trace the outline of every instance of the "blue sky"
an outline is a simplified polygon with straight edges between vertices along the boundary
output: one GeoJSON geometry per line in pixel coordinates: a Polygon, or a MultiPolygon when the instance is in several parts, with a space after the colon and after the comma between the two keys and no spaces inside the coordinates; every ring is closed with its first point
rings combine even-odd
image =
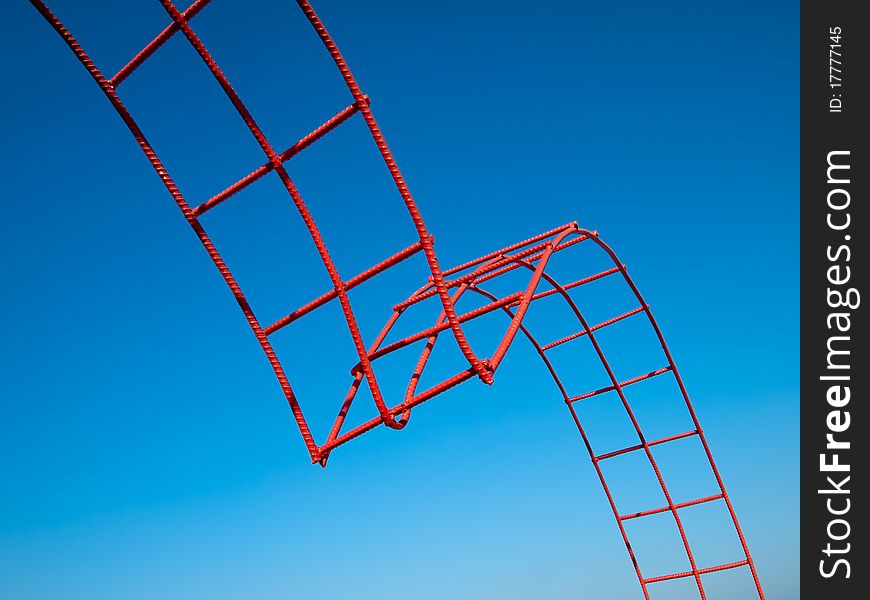
{"type": "MultiPolygon", "coordinates": [[[[336,452],[326,470],[311,466],[271,371],[226,288],[119,119],[67,48],[29,5],[14,2],[0,28],[18,58],[8,64],[2,101],[6,122],[1,151],[6,199],[0,234],[4,273],[0,432],[0,596],[11,598],[496,598],[504,599],[639,598],[638,586],[588,458],[553,386],[527,346],[512,348],[492,390],[472,382],[417,410],[406,431],[376,431],[336,452]]],[[[367,94],[432,232],[443,264],[450,265],[574,219],[599,231],[624,260],[663,327],[737,508],[770,600],[797,598],[798,485],[798,3],[552,3],[531,11],[524,3],[483,1],[464,4],[406,3],[316,5],[367,94]]],[[[286,147],[351,101],[326,55],[293,2],[264,0],[256,13],[231,0],[218,0],[192,22],[276,146],[286,147]]],[[[263,162],[263,156],[195,54],[176,36],[119,89],[191,203],[198,203],[263,162]]],[[[287,165],[318,218],[343,273],[349,275],[413,241],[411,224],[356,120],[287,165]]],[[[203,219],[265,323],[329,287],[300,224],[275,181],[269,177],[203,219]]],[[[305,407],[321,427],[338,406],[349,368],[346,334],[331,307],[277,343],[305,407]]],[[[58,2],[51,5],[107,74],[114,72],[169,21],[158,3],[58,2]]],[[[420,284],[410,278],[361,291],[354,301],[376,327],[386,304],[420,284]]],[[[711,561],[734,540],[719,537],[699,509],[695,538],[711,561]]],[[[711,584],[728,600],[745,581],[724,576],[711,584]]],[[[645,552],[654,562],[669,554],[654,545],[645,552]]],[[[607,312],[608,300],[592,298],[591,309],[607,312]]],[[[578,253],[577,277],[589,269],[578,253]]],[[[560,324],[544,312],[541,327],[560,324]]]]}

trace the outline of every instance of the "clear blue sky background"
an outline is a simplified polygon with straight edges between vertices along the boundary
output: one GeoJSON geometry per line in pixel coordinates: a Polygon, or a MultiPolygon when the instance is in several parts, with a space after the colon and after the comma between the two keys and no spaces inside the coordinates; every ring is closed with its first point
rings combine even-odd
{"type": "MultiPolygon", "coordinates": [[[[0,228],[3,268],[0,433],[0,598],[220,598],[489,599],[639,598],[639,590],[590,462],[546,372],[520,341],[491,390],[472,382],[418,410],[405,432],[376,431],[337,452],[326,470],[311,466],[276,382],[229,293],[119,119],[65,45],[26,2],[13,2],[0,25],[9,51],[2,97],[4,210],[0,228]]],[[[576,218],[599,231],[620,253],[656,313],[689,388],[741,518],[770,600],[797,599],[798,480],[798,2],[479,3],[320,3],[322,16],[364,87],[434,234],[444,263],[452,264],[576,218]]],[[[217,1],[193,22],[276,146],[286,147],[351,100],[294,3],[217,1]]],[[[187,196],[196,204],[264,161],[261,154],[195,54],[177,37],[119,89],[187,196]]],[[[412,241],[412,229],[356,121],[289,165],[347,275],[412,241]]],[[[327,287],[292,209],[270,177],[203,219],[266,323],[327,287]]],[[[306,408],[320,426],[337,407],[350,365],[346,337],[331,311],[278,342],[306,408]],[[313,349],[302,352],[292,336],[307,337],[313,349]]],[[[157,2],[58,2],[52,6],[109,75],[169,21],[157,2]]],[[[691,534],[705,563],[739,559],[733,537],[716,533],[714,508],[696,510],[691,534]]],[[[670,547],[639,531],[650,576],[672,569],[670,547]]],[[[746,571],[709,578],[720,599],[740,600],[746,571]]],[[[391,289],[361,292],[354,301],[376,322],[391,289]]],[[[655,598],[691,597],[677,584],[655,598]]],[[[590,272],[578,253],[577,276],[590,272]]],[[[610,305],[590,300],[603,316],[610,305]]]]}

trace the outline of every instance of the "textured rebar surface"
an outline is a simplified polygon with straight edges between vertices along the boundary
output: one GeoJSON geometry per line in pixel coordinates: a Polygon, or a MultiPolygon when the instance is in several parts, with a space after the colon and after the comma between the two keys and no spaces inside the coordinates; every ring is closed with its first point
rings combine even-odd
{"type": "Polygon", "coordinates": [[[312,460],[324,466],[332,450],[381,425],[400,430],[407,424],[413,408],[476,376],[489,385],[517,335],[522,333],[536,350],[553,379],[571,415],[601,483],[645,598],[649,599],[649,585],[687,577],[694,581],[700,598],[706,599],[703,575],[747,566],[759,599],[765,598],[757,572],[732,504],[682,380],[652,312],[613,250],[593,231],[583,229],[572,222],[449,269],[440,268],[433,240],[372,112],[368,96],[363,93],[331,36],[307,0],[297,0],[299,7],[327,49],[354,101],[282,153],[276,151],[189,22],[209,4],[211,0],[197,0],[183,13],[169,0],[159,0],[168,14],[168,25],[112,78],[107,80],[68,30],[41,0],[30,1],[65,41],[117,111],[226,282],[275,373],[312,460]],[[118,86],[128,78],[177,32],[184,36],[199,55],[263,151],[267,162],[194,208],[187,202],[117,93],[118,86]],[[419,240],[349,279],[341,276],[312,215],[283,164],[358,114],[362,116],[415,227],[419,240]],[[270,172],[276,173],[306,226],[316,251],[333,287],[264,328],[198,218],[270,172]],[[334,300],[338,302],[359,360],[350,369],[351,384],[324,443],[317,443],[308,425],[284,369],[268,337],[334,300]],[[392,316],[367,347],[347,292],[421,252],[428,268],[425,285],[392,308],[392,316]],[[671,377],[676,382],[694,428],[652,440],[646,437],[624,390],[630,386],[657,377],[671,377]],[[743,556],[731,562],[707,566],[698,564],[682,521],[681,510],[709,502],[724,502],[740,542],[743,556]],[[623,381],[618,379],[595,333],[630,318],[646,318],[667,363],[623,381]],[[671,514],[691,570],[652,576],[643,573],[623,523],[663,513],[671,514]],[[675,502],[651,448],[689,438],[699,439],[719,492],[684,502],[675,502]],[[631,453],[644,455],[667,504],[634,513],[622,513],[601,467],[601,462],[631,453]],[[637,443],[598,455],[594,449],[575,409],[577,403],[615,392],[636,434],[637,443]],[[581,338],[587,339],[611,383],[607,386],[571,395],[546,352],[581,338]],[[637,301],[637,307],[596,324],[589,324],[568,291],[610,277],[619,277],[637,301]],[[529,329],[526,316],[531,304],[554,295],[562,299],[576,322],[576,332],[545,344],[540,343],[529,329]],[[390,405],[381,393],[374,366],[378,359],[425,341],[401,401],[390,405]],[[583,242],[595,244],[608,257],[611,267],[566,284],[559,284],[546,269],[555,257],[583,242]],[[440,335],[450,333],[468,367],[421,392],[416,389],[440,335]],[[510,319],[491,357],[482,359],[474,352],[462,325],[495,312],[503,312],[510,319]],[[405,311],[429,298],[438,298],[441,310],[431,326],[397,340],[386,342],[405,311]],[[344,432],[345,418],[364,381],[369,388],[378,415],[344,432]],[[500,297],[481,287],[486,282],[527,271],[530,275],[524,288],[500,297]],[[487,299],[488,304],[460,314],[455,305],[469,292],[487,299]]]}

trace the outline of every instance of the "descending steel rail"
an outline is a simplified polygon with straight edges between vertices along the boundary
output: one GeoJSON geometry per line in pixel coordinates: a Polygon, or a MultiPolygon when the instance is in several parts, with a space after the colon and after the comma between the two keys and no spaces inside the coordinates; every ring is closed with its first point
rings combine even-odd
{"type": "Polygon", "coordinates": [[[159,0],[169,16],[169,24],[110,79],[105,77],[69,31],[42,0],[30,2],[65,41],[117,111],[226,282],[275,373],[312,461],[325,465],[332,450],[381,425],[400,430],[406,426],[413,408],[474,377],[492,385],[493,377],[517,335],[522,333],[536,350],[556,384],[578,430],[605,493],[646,600],[651,584],[686,578],[694,580],[700,598],[705,599],[704,575],[748,566],[759,600],[765,600],[757,571],[735,511],[682,380],[652,312],[612,249],[593,231],[582,229],[572,222],[446,270],[441,268],[431,236],[370,108],[369,97],[363,93],[329,33],[307,0],[296,2],[326,48],[354,101],[283,152],[276,151],[190,24],[211,0],[197,0],[182,12],[169,0],[159,0]],[[118,94],[116,89],[178,32],[185,37],[198,54],[263,151],[267,161],[219,193],[193,207],[188,203],[118,94]],[[283,164],[358,114],[362,116],[410,216],[418,240],[351,278],[340,275],[315,221],[283,164]],[[261,325],[239,285],[200,222],[200,217],[272,171],[277,175],[303,221],[333,287],[269,325],[261,325]],[[359,360],[350,370],[351,384],[325,441],[318,445],[309,427],[283,367],[268,338],[331,301],[338,301],[359,360]],[[393,308],[393,314],[370,345],[366,346],[347,292],[421,252],[428,268],[427,283],[393,308]],[[668,363],[624,381],[618,379],[595,333],[640,314],[644,314],[668,363]],[[694,428],[651,441],[646,437],[624,390],[629,387],[656,377],[674,377],[694,428]],[[742,548],[742,557],[732,562],[706,566],[699,565],[682,521],[681,510],[719,500],[725,503],[742,548]],[[669,512],[672,517],[691,569],[652,577],[643,573],[624,525],[627,521],[669,512]],[[698,438],[718,487],[716,494],[676,503],[651,448],[689,438],[698,438]],[[632,513],[621,513],[600,463],[635,451],[645,456],[667,504],[632,513]],[[637,443],[617,450],[596,454],[575,408],[576,403],[614,392],[634,427],[637,443]],[[571,396],[546,352],[583,337],[591,345],[611,383],[604,387],[571,396]],[[570,290],[619,274],[638,302],[638,307],[591,326],[570,295],[570,290]],[[526,325],[525,315],[532,304],[551,295],[562,298],[581,327],[569,336],[541,345],[526,325]],[[546,271],[552,260],[566,250],[589,240],[605,252],[614,266],[562,285],[546,271]],[[380,390],[373,365],[379,358],[424,343],[402,400],[390,407],[380,390]],[[416,389],[441,333],[452,336],[469,367],[422,391],[416,389]],[[484,360],[477,356],[467,338],[462,325],[495,312],[504,312],[510,320],[492,356],[484,360]],[[432,326],[398,340],[386,341],[405,310],[436,297],[442,307],[432,326]],[[364,381],[371,392],[378,416],[343,432],[346,416],[364,381]],[[531,273],[525,288],[498,298],[481,284],[525,270],[531,273]],[[456,305],[469,291],[490,302],[466,313],[457,312],[456,305]]]}

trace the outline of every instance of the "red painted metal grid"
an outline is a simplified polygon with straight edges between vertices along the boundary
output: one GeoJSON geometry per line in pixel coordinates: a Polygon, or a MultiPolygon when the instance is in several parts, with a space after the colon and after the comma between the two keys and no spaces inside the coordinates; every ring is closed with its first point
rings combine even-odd
{"type": "Polygon", "coordinates": [[[331,450],[381,425],[401,430],[408,422],[412,408],[475,376],[488,385],[516,336],[521,332],[536,349],[559,389],[585,445],[608,500],[645,598],[649,598],[648,585],[680,578],[694,579],[701,599],[706,598],[702,575],[745,566],[749,568],[759,599],[764,598],[757,572],[732,504],[682,380],[655,319],[624,266],[596,232],[582,229],[572,222],[447,270],[441,270],[431,236],[371,111],[368,96],[364,95],[331,37],[307,0],[296,0],[333,59],[355,101],[285,151],[277,153],[189,23],[211,0],[198,0],[181,13],[170,0],[159,0],[172,22],[111,79],[106,79],[66,28],[41,0],[30,1],[65,41],[122,118],[226,282],[274,370],[312,460],[325,465],[331,450]],[[115,90],[177,32],[185,36],[204,62],[264,152],[267,162],[194,209],[188,204],[115,90]],[[283,164],[358,113],[363,117],[415,226],[418,241],[350,279],[342,278],[308,209],[283,164]],[[273,170],[277,174],[304,222],[334,287],[269,326],[262,326],[226,264],[197,218],[273,170]],[[359,359],[350,372],[353,379],[326,441],[318,446],[308,426],[282,366],[268,339],[270,335],[333,300],[338,300],[359,359]],[[393,314],[370,346],[366,348],[347,291],[422,251],[429,269],[428,283],[393,308],[393,314]],[[628,380],[618,381],[594,332],[639,314],[646,315],[669,364],[628,380]],[[674,376],[695,428],[657,440],[647,440],[623,389],[652,377],[674,376]],[[744,555],[741,560],[707,567],[698,566],[680,517],[680,509],[716,501],[725,502],[744,555]],[[716,494],[675,504],[650,448],[697,435],[720,491],[716,494]],[[691,568],[683,572],[648,577],[642,573],[623,522],[662,513],[671,513],[691,568]],[[621,514],[600,466],[601,461],[632,452],[644,453],[668,505],[629,514],[621,514]],[[616,392],[640,443],[604,454],[596,455],[573,405],[606,392],[616,392]],[[545,352],[582,336],[588,340],[612,383],[606,387],[571,396],[545,352]],[[572,289],[619,273],[640,304],[634,309],[591,326],[567,292],[572,289]],[[575,334],[541,345],[523,322],[531,303],[554,295],[562,297],[581,326],[575,334]],[[562,286],[545,271],[554,255],[589,239],[607,254],[615,266],[562,286]],[[426,340],[401,402],[389,407],[380,392],[372,364],[378,358],[426,340]],[[416,388],[441,332],[450,332],[470,367],[419,393],[416,388]],[[482,361],[471,348],[461,325],[499,310],[511,318],[503,337],[491,357],[482,361]],[[439,299],[442,309],[433,326],[384,346],[385,340],[406,309],[434,296],[439,299]],[[367,383],[378,411],[378,416],[342,434],[345,418],[363,381],[367,383]],[[531,273],[526,289],[498,298],[480,285],[521,268],[531,273]],[[487,305],[459,315],[455,304],[469,291],[491,300],[487,305]],[[542,281],[550,288],[537,291],[542,281]]]}

